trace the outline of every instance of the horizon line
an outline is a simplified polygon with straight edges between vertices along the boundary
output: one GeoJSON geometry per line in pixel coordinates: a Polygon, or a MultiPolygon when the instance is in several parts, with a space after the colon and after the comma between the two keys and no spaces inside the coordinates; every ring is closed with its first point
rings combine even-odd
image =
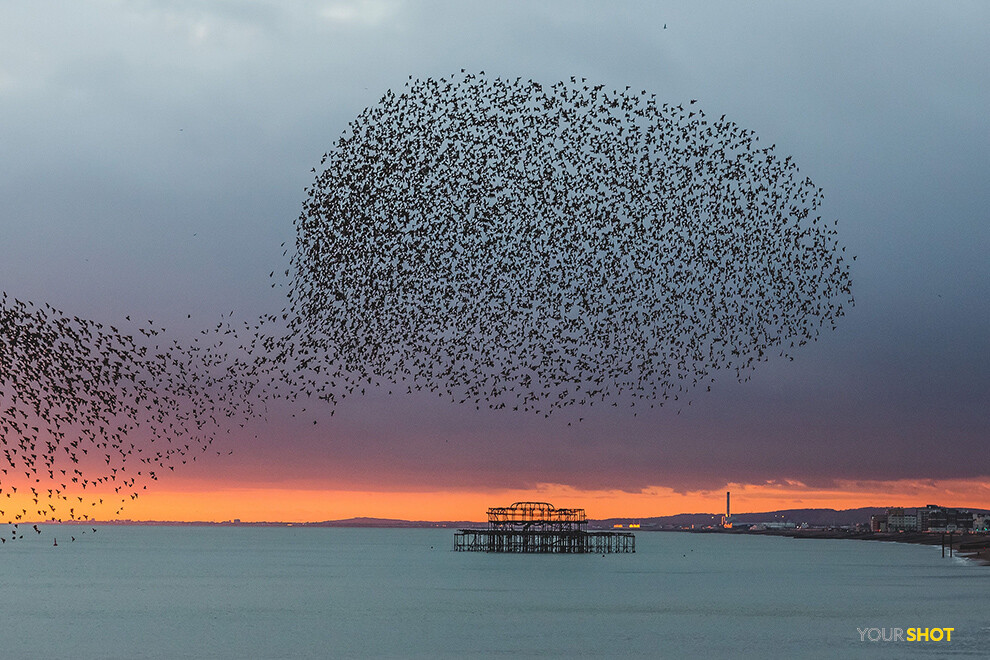
{"type": "MultiPolygon", "coordinates": [[[[102,520],[94,519],[54,520],[7,522],[11,525],[125,525],[129,524],[144,525],[275,525],[291,526],[340,525],[350,522],[361,521],[392,523],[403,523],[407,525],[436,526],[446,526],[450,524],[487,524],[486,521],[461,519],[413,520],[409,519],[368,516],[353,516],[348,518],[315,520],[244,520],[237,518],[221,520],[117,519],[102,520]]],[[[760,511],[751,511],[732,514],[733,518],[749,515],[781,514],[794,511],[843,513],[873,509],[884,510],[892,507],[884,506],[865,506],[845,509],[823,508],[796,508],[760,511]]],[[[650,516],[612,516],[601,518],[588,518],[588,522],[600,522],[624,520],[633,521],[643,521],[676,518],[684,516],[707,516],[713,518],[723,517],[724,513],[700,512],[682,512],[677,514],[650,516]]],[[[979,507],[956,507],[951,508],[974,512],[990,512],[990,509],[979,507]]],[[[915,506],[898,506],[905,509],[924,508],[915,506]]]]}

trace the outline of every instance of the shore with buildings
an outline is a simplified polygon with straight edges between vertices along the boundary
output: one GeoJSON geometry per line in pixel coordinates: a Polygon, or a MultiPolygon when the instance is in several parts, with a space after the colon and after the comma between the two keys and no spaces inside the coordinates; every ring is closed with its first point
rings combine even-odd
{"type": "Polygon", "coordinates": [[[727,510],[719,524],[684,527],[664,526],[657,531],[683,531],[699,533],[758,534],[804,539],[840,539],[906,543],[941,546],[945,557],[962,556],[990,566],[990,512],[929,505],[914,508],[892,507],[871,514],[868,525],[865,521],[843,525],[818,525],[783,517],[766,520],[763,514],[743,514],[732,517],[727,501],[727,510]]]}
{"type": "Polygon", "coordinates": [[[675,516],[633,520],[615,519],[596,521],[597,525],[619,529],[635,529],[641,531],[674,531],[695,533],[752,534],[783,536],[794,538],[865,540],[941,546],[945,557],[962,556],[990,566],[990,511],[953,508],[931,504],[921,507],[864,508],[847,510],[811,509],[735,514],[731,512],[731,493],[727,492],[725,514],[682,514],[675,516]]]}
{"type": "Polygon", "coordinates": [[[910,508],[898,507],[890,507],[883,513],[871,516],[870,527],[873,532],[955,532],[990,531],[990,514],[983,512],[974,512],[969,510],[944,507],[929,504],[925,507],[910,508]]]}
{"type": "Polygon", "coordinates": [[[965,557],[990,566],[990,533],[980,532],[951,533],[946,532],[863,532],[844,530],[793,529],[783,530],[743,531],[738,533],[773,535],[809,539],[841,539],[907,543],[924,545],[943,546],[945,557],[958,556],[965,557]]]}

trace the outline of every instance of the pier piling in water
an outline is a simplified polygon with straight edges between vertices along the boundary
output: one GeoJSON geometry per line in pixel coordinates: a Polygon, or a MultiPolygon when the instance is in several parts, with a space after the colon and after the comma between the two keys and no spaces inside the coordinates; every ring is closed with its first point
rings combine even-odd
{"type": "Polygon", "coordinates": [[[454,536],[454,551],[463,551],[539,553],[635,553],[635,537],[633,533],[613,532],[590,532],[586,530],[587,520],[584,509],[557,509],[553,505],[542,502],[517,502],[508,507],[498,507],[488,508],[488,529],[459,529],[454,536]]]}

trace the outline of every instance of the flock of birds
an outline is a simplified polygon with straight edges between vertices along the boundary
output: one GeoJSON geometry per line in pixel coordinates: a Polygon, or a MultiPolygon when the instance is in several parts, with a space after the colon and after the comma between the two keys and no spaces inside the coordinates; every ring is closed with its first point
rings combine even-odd
{"type": "Polygon", "coordinates": [[[770,146],[761,148],[754,134],[721,117],[711,121],[695,102],[667,105],[644,91],[612,91],[576,78],[550,86],[463,72],[441,79],[410,80],[399,94],[390,92],[358,116],[324,159],[298,222],[290,296],[296,341],[315,353],[336,355],[348,374],[437,391],[457,403],[551,414],[560,408],[604,403],[634,406],[677,402],[722,371],[744,381],[755,364],[776,355],[785,357],[833,324],[852,300],[850,275],[834,227],[814,214],[823,192],[770,146]]]}
{"type": "Polygon", "coordinates": [[[742,382],[759,362],[784,358],[834,325],[852,299],[849,267],[834,226],[815,215],[822,193],[793,163],[726,118],[709,119],[696,103],[664,104],[645,91],[611,90],[574,77],[547,87],[531,80],[494,78],[463,72],[445,78],[410,81],[358,115],[324,158],[296,223],[296,242],[285,271],[288,303],[282,311],[236,327],[228,315],[191,342],[173,339],[153,322],[106,325],[3,295],[0,304],[0,521],[9,525],[0,541],[21,539],[30,520],[85,520],[111,503],[117,515],[157,477],[211,449],[216,436],[264,415],[271,400],[317,399],[329,406],[373,384],[401,392],[431,390],[457,404],[549,414],[567,407],[688,405],[691,392],[726,372],[742,382]]]}
{"type": "MultiPolygon", "coordinates": [[[[0,521],[7,523],[9,534],[0,537],[2,543],[23,538],[25,522],[37,520],[85,521],[94,507],[117,513],[162,473],[193,460],[212,445],[217,432],[239,418],[242,424],[254,414],[257,397],[251,397],[251,384],[243,382],[244,362],[222,351],[222,335],[231,333],[229,325],[221,324],[186,346],[165,340],[165,331],[150,321],[131,334],[115,327],[65,314],[49,306],[22,301],[3,293],[0,299],[0,444],[3,454],[0,471],[0,521]]],[[[41,533],[36,524],[28,529],[41,533]]]]}

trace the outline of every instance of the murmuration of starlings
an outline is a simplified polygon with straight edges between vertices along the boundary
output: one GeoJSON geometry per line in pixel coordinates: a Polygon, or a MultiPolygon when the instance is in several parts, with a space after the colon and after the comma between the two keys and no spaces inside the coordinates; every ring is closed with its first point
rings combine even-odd
{"type": "Polygon", "coordinates": [[[645,90],[616,90],[575,77],[547,86],[531,79],[494,77],[462,71],[444,78],[411,79],[354,118],[321,160],[295,225],[295,245],[284,250],[285,264],[271,272],[272,286],[285,289],[285,308],[260,318],[236,323],[229,312],[192,340],[179,340],[153,322],[99,323],[4,294],[0,300],[0,523],[8,523],[2,543],[41,531],[32,521],[90,520],[93,511],[121,513],[151,482],[214,448],[215,438],[266,416],[269,402],[311,400],[330,409],[344,397],[383,384],[396,393],[430,390],[458,405],[540,414],[605,405],[639,410],[663,406],[678,410],[721,375],[744,382],[762,361],[793,358],[798,348],[832,329],[853,301],[850,265],[834,223],[818,215],[823,193],[793,162],[726,117],[709,118],[695,100],[665,104],[645,90]]]}

